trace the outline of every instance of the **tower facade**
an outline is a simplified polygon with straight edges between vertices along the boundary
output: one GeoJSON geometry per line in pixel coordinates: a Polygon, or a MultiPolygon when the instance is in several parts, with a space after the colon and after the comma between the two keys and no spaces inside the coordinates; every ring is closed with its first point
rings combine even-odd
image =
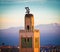
{"type": "MultiPolygon", "coordinates": [[[[20,30],[19,33],[20,37],[19,41],[20,39],[20,52],[40,52],[40,34],[39,30],[35,30],[34,27],[34,18],[33,14],[31,14],[27,13],[26,15],[25,13],[25,29],[24,30],[20,30]]],[[[28,12],[28,11],[27,10],[27,12],[28,12]]]]}

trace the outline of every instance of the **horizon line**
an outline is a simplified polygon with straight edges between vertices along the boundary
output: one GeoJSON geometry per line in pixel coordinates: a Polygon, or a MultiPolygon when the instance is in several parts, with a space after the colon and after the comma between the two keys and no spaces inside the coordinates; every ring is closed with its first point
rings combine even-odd
{"type": "MultiPolygon", "coordinates": [[[[13,26],[15,27],[11,26],[13,27],[1,28],[0,29],[1,30],[6,29],[15,28],[20,27],[24,28],[24,26],[13,26]]],[[[34,25],[34,27],[38,26],[39,25],[48,25],[55,24],[60,25],[60,23],[52,23],[48,24],[42,24],[34,25]]]]}

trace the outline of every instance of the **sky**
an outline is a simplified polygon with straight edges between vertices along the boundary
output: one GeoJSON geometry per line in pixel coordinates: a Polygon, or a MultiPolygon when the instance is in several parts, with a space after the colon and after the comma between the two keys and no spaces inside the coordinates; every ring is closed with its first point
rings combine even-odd
{"type": "Polygon", "coordinates": [[[60,24],[60,0],[0,0],[0,29],[6,29],[12,27],[18,27],[23,26],[24,28],[24,17],[26,13],[24,12],[26,12],[25,7],[29,7],[30,9],[30,14],[31,12],[34,16],[35,27],[36,25],[45,24],[58,23],[60,24]]]}

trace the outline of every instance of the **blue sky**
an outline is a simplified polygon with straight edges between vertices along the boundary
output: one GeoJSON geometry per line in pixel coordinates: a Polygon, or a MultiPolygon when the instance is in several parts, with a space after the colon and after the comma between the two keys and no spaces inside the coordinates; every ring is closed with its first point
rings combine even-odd
{"type": "Polygon", "coordinates": [[[60,0],[7,0],[3,1],[5,0],[0,0],[0,29],[3,29],[13,27],[24,26],[24,16],[26,11],[25,8],[27,5],[30,9],[30,14],[31,12],[34,16],[34,21],[35,19],[34,23],[35,21],[35,26],[41,24],[46,24],[55,23],[59,23],[60,25],[60,0]]]}

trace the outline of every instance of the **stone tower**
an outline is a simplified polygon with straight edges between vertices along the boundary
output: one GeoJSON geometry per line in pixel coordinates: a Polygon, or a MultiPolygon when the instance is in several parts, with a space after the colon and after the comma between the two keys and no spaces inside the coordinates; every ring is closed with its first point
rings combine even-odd
{"type": "Polygon", "coordinates": [[[27,9],[25,16],[25,29],[24,30],[20,30],[19,33],[20,37],[19,41],[20,39],[20,50],[19,48],[20,52],[40,52],[40,34],[39,30],[35,30],[34,27],[34,18],[33,14],[28,13],[30,12],[28,7],[26,7],[26,11],[27,9]]]}

